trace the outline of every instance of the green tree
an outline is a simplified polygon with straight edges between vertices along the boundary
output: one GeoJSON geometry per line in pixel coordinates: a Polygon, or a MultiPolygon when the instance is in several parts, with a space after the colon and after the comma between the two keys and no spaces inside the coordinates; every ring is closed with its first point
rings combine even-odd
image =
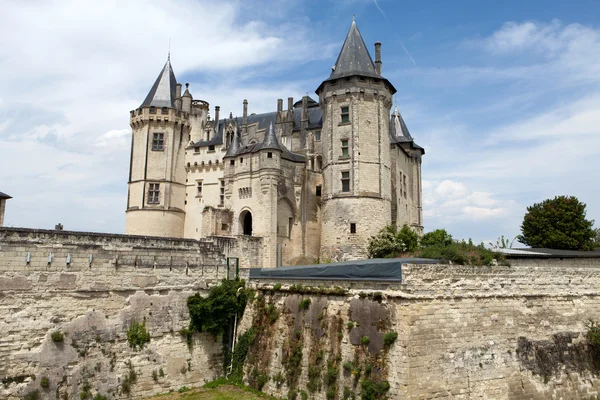
{"type": "Polygon", "coordinates": [[[405,252],[411,252],[417,249],[419,239],[418,234],[413,231],[408,225],[404,225],[399,232],[394,225],[387,225],[376,235],[370,238],[368,246],[368,253],[370,258],[375,258],[394,257],[405,252]]]}
{"type": "Polygon", "coordinates": [[[557,196],[553,199],[548,199],[528,207],[521,228],[522,234],[518,236],[518,241],[528,246],[566,250],[593,250],[593,241],[595,234],[593,228],[594,221],[586,220],[586,205],[573,196],[557,196]]]}
{"type": "Polygon", "coordinates": [[[437,245],[448,246],[452,244],[453,240],[452,235],[448,233],[445,229],[436,229],[435,231],[429,232],[423,235],[420,242],[422,247],[437,245]]]}

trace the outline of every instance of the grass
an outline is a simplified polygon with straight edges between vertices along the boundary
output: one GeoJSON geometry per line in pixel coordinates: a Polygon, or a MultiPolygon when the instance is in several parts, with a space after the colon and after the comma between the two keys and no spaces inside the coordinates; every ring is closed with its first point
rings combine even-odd
{"type": "Polygon", "coordinates": [[[216,387],[208,387],[196,389],[192,389],[183,393],[175,392],[160,395],[149,398],[146,400],[260,400],[267,399],[274,400],[275,398],[248,388],[228,384],[224,384],[216,387]]]}

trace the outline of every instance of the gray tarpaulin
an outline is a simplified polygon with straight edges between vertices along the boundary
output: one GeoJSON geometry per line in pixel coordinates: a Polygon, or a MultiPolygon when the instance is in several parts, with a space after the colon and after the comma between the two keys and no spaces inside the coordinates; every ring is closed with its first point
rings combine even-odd
{"type": "Polygon", "coordinates": [[[258,268],[250,269],[249,279],[302,279],[325,280],[364,280],[387,281],[402,281],[402,264],[433,264],[439,262],[435,260],[418,258],[391,258],[389,259],[374,259],[351,261],[335,263],[299,266],[293,266],[274,268],[258,268]]]}

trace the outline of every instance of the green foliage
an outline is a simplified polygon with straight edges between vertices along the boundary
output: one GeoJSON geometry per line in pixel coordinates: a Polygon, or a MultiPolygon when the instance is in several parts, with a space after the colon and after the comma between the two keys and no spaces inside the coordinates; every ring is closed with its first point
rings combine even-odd
{"type": "Polygon", "coordinates": [[[370,338],[367,336],[362,336],[361,339],[361,344],[366,346],[367,345],[370,343],[370,338]]]}
{"type": "Polygon", "coordinates": [[[309,307],[311,303],[311,299],[309,298],[307,298],[300,301],[299,306],[299,308],[303,310],[307,310],[309,307]]]}
{"type": "Polygon", "coordinates": [[[102,395],[99,393],[97,393],[93,398],[93,400],[107,400],[109,399],[108,396],[102,395]]]}
{"type": "Polygon", "coordinates": [[[264,386],[268,381],[270,376],[266,375],[268,374],[262,373],[255,367],[256,368],[253,368],[250,374],[249,381],[251,387],[259,391],[261,391],[264,386]]]}
{"type": "Polygon", "coordinates": [[[123,394],[129,395],[131,392],[131,386],[137,382],[137,373],[136,373],[132,363],[129,359],[126,363],[126,364],[128,368],[128,374],[124,377],[122,382],[121,383],[121,390],[123,394]]]}
{"type": "Polygon", "coordinates": [[[343,364],[343,370],[348,373],[350,373],[352,371],[353,367],[353,363],[349,361],[348,361],[343,364]]]}
{"type": "Polygon", "coordinates": [[[153,370],[152,373],[152,377],[154,382],[158,382],[158,372],[155,370],[153,370]]]}
{"type": "Polygon", "coordinates": [[[386,381],[375,381],[365,378],[361,383],[361,390],[362,388],[361,397],[362,400],[376,400],[385,398],[385,394],[389,391],[390,387],[389,383],[386,381]]]}
{"type": "Polygon", "coordinates": [[[506,239],[504,235],[501,235],[497,240],[495,246],[493,243],[489,242],[489,244],[492,248],[497,249],[511,249],[513,246],[514,241],[516,237],[511,240],[507,238],[506,239]]]}
{"type": "Polygon", "coordinates": [[[240,336],[237,342],[233,353],[232,360],[232,368],[230,373],[229,378],[233,383],[241,384],[243,379],[243,366],[250,347],[253,343],[255,338],[255,333],[254,328],[250,328],[240,336]]]}
{"type": "Polygon", "coordinates": [[[273,381],[276,383],[277,387],[279,387],[285,382],[285,378],[280,370],[278,373],[272,377],[273,381]]]}
{"type": "Polygon", "coordinates": [[[82,386],[80,394],[80,398],[81,400],[85,400],[92,399],[91,388],[91,386],[87,380],[86,379],[82,385],[82,386]]]}
{"type": "Polygon", "coordinates": [[[587,325],[588,329],[586,336],[589,344],[596,353],[600,354],[600,322],[596,321],[590,320],[587,325]]]}
{"type": "Polygon", "coordinates": [[[503,256],[487,248],[482,244],[478,245],[474,245],[470,239],[468,242],[463,241],[459,242],[455,242],[447,246],[439,245],[440,244],[426,247],[417,252],[414,256],[424,258],[437,259],[443,262],[450,262],[461,265],[493,265],[495,260],[501,261],[505,260],[503,256]]]}
{"type": "Polygon", "coordinates": [[[46,389],[50,386],[50,382],[48,377],[44,376],[43,376],[40,381],[40,386],[45,389],[46,389]]]}
{"type": "Polygon", "coordinates": [[[395,342],[398,336],[398,333],[395,331],[390,331],[384,335],[384,345],[389,347],[390,346],[395,342]]]}
{"type": "Polygon", "coordinates": [[[282,283],[278,283],[274,285],[273,288],[274,291],[278,291],[281,290],[282,285],[280,284],[282,283]]]}
{"type": "Polygon", "coordinates": [[[178,390],[179,393],[183,393],[187,392],[191,390],[190,388],[186,386],[183,386],[178,389],[178,390]]]}
{"type": "Polygon", "coordinates": [[[127,337],[129,346],[135,350],[139,347],[140,349],[143,348],[146,343],[150,342],[150,335],[145,326],[145,318],[140,324],[134,319],[131,324],[127,332],[127,337]]]}
{"type": "Polygon", "coordinates": [[[308,379],[307,388],[311,394],[321,390],[321,367],[316,363],[314,364],[309,364],[308,369],[308,379]]]}
{"type": "Polygon", "coordinates": [[[265,312],[268,318],[271,323],[272,324],[277,321],[277,320],[279,316],[279,312],[273,303],[270,303],[266,308],[265,312]]]}
{"type": "Polygon", "coordinates": [[[243,280],[228,280],[224,279],[220,285],[215,286],[210,289],[208,297],[204,298],[197,293],[193,296],[189,297],[187,303],[190,316],[190,328],[192,331],[205,332],[212,334],[215,340],[219,337],[224,334],[237,313],[239,319],[243,313],[247,302],[248,292],[242,289],[245,284],[243,280]]]}
{"type": "Polygon", "coordinates": [[[343,400],[348,400],[353,399],[355,398],[355,394],[352,391],[348,386],[344,386],[343,391],[343,400]]]}
{"type": "Polygon", "coordinates": [[[337,366],[333,365],[333,363],[328,363],[328,370],[327,368],[325,383],[329,386],[333,385],[337,380],[339,372],[339,370],[337,366]]]}
{"type": "Polygon", "coordinates": [[[165,376],[164,371],[162,367],[160,367],[158,373],[159,377],[163,377],[165,376]]]}
{"type": "Polygon", "coordinates": [[[327,390],[326,397],[328,400],[332,400],[335,399],[337,392],[336,388],[334,385],[327,390]]]}
{"type": "Polygon", "coordinates": [[[186,342],[189,348],[190,347],[193,345],[193,331],[186,327],[184,327],[178,331],[179,335],[186,338],[186,342]]]}
{"type": "Polygon", "coordinates": [[[418,235],[408,225],[404,225],[399,232],[394,225],[387,225],[376,235],[370,238],[368,246],[368,254],[370,258],[376,258],[395,257],[402,253],[409,252],[416,250],[418,246],[418,235]]]}
{"type": "Polygon", "coordinates": [[[436,245],[447,246],[452,245],[453,241],[452,235],[448,233],[445,229],[438,229],[436,230],[425,234],[420,238],[420,243],[422,247],[432,246],[436,245]]]}
{"type": "Polygon", "coordinates": [[[51,333],[51,338],[54,343],[63,343],[64,339],[64,334],[60,331],[55,331],[51,333]]]}
{"type": "Polygon", "coordinates": [[[39,390],[35,390],[28,393],[24,396],[24,400],[39,400],[40,398],[40,394],[39,390]]]}
{"type": "Polygon", "coordinates": [[[308,399],[308,395],[306,391],[302,390],[300,392],[301,398],[302,400],[306,400],[308,399]]]}
{"type": "Polygon", "coordinates": [[[595,233],[592,227],[595,221],[586,219],[586,205],[573,196],[557,196],[553,199],[548,199],[528,207],[521,228],[522,234],[518,236],[518,241],[531,247],[567,250],[592,250],[595,233]]]}
{"type": "Polygon", "coordinates": [[[302,371],[303,345],[302,330],[295,330],[293,336],[288,341],[283,353],[282,364],[286,372],[286,382],[289,388],[293,388],[297,386],[297,383],[302,371]]]}
{"type": "Polygon", "coordinates": [[[347,329],[349,330],[353,329],[355,325],[354,322],[350,321],[348,321],[346,325],[347,329]]]}

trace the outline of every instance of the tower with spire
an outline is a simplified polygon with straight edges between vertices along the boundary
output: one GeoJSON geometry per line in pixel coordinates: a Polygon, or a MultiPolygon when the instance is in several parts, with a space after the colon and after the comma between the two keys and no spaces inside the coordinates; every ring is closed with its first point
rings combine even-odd
{"type": "Polygon", "coordinates": [[[276,111],[262,113],[249,113],[249,102],[243,99],[241,117],[221,117],[219,106],[214,107],[213,119],[209,114],[209,103],[194,99],[187,84],[182,95],[182,85],[176,82],[169,58],[141,106],[131,112],[132,146],[126,225],[126,233],[169,237],[208,238],[227,242],[227,255],[241,258],[242,265],[272,267],[313,263],[319,260],[343,261],[367,257],[368,239],[389,223],[399,227],[406,224],[419,233],[423,228],[421,198],[421,159],[425,151],[415,143],[399,111],[390,112],[395,88],[382,74],[381,43],[375,42],[375,62],[371,57],[354,19],[329,77],[317,87],[318,102],[305,94],[300,101],[277,99],[276,111]]]}

